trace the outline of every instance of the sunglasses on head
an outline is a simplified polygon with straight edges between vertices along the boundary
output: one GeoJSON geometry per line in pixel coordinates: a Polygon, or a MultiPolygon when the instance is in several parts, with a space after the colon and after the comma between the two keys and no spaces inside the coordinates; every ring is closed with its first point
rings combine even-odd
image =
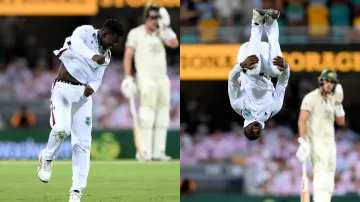
{"type": "Polygon", "coordinates": [[[158,15],[154,16],[150,16],[147,18],[155,20],[160,18],[160,16],[158,15]]]}

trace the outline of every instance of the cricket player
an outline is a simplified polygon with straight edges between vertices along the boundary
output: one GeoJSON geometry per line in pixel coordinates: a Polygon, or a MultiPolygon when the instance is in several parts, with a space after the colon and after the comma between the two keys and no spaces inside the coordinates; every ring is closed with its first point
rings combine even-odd
{"type": "Polygon", "coordinates": [[[279,38],[279,29],[277,21],[280,14],[279,11],[271,9],[256,9],[253,9],[252,27],[250,40],[242,45],[239,50],[237,58],[237,63],[230,73],[228,80],[228,93],[231,106],[235,111],[245,119],[244,126],[244,132],[246,137],[250,140],[255,140],[259,138],[265,125],[264,122],[279,112],[282,107],[285,91],[288,84],[290,73],[289,66],[282,57],[282,54],[278,40],[279,38]],[[267,35],[269,43],[260,41],[264,30],[267,35]],[[279,77],[275,89],[270,77],[279,77]]]}
{"type": "Polygon", "coordinates": [[[313,173],[313,202],[330,202],[334,187],[336,163],[336,152],[335,135],[334,122],[341,126],[345,125],[345,113],[342,104],[344,96],[342,87],[338,80],[337,73],[332,70],[324,70],[318,79],[319,87],[306,95],[303,99],[301,106],[298,123],[299,135],[298,141],[300,145],[295,156],[303,163],[309,156],[312,165],[313,173]]]}
{"type": "Polygon", "coordinates": [[[101,29],[96,29],[90,25],[85,25],[77,27],[74,31],[71,36],[66,38],[63,48],[54,51],[54,55],[62,61],[57,78],[53,84],[50,102],[51,106],[50,119],[50,124],[52,128],[46,148],[39,153],[38,177],[41,181],[46,183],[50,181],[52,168],[55,157],[58,150],[65,138],[71,135],[71,140],[73,152],[72,155],[72,186],[70,189],[70,198],[69,202],[80,202],[81,194],[87,183],[87,177],[89,172],[90,162],[92,119],[92,100],[91,95],[99,89],[106,68],[110,61],[112,48],[119,44],[121,38],[125,35],[125,31],[122,25],[116,20],[110,19],[105,22],[101,29]]]}
{"type": "Polygon", "coordinates": [[[144,161],[157,160],[168,161],[172,159],[165,154],[166,148],[166,139],[170,118],[170,94],[171,89],[170,80],[167,74],[167,67],[165,45],[171,48],[175,48],[179,46],[179,42],[175,33],[170,27],[170,17],[166,9],[156,4],[148,3],[144,10],[145,19],[143,24],[131,30],[127,37],[124,58],[124,69],[125,77],[122,82],[121,87],[123,93],[129,100],[135,96],[138,86],[140,103],[139,114],[140,135],[142,140],[145,156],[143,157],[138,154],[136,156],[138,160],[144,161]],[[135,62],[135,67],[137,72],[136,77],[137,85],[132,76],[132,60],[134,56],[135,62]]]}

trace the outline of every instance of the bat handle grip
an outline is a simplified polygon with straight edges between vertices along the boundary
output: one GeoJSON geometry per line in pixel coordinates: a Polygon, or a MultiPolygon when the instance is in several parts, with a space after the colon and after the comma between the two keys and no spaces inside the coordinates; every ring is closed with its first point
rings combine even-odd
{"type": "Polygon", "coordinates": [[[303,162],[302,165],[302,177],[307,177],[307,171],[306,162],[303,162]]]}
{"type": "Polygon", "coordinates": [[[134,98],[130,98],[129,101],[131,114],[135,117],[136,117],[136,113],[135,104],[134,98]]]}

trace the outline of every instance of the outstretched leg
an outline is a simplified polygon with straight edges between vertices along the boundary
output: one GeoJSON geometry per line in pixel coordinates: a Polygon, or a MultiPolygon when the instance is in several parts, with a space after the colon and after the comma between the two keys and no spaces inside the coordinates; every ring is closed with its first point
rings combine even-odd
{"type": "Polygon", "coordinates": [[[51,98],[50,124],[52,128],[51,133],[50,131],[48,142],[46,148],[40,152],[39,157],[38,176],[41,181],[46,183],[50,181],[52,168],[52,162],[55,158],[57,152],[64,141],[66,137],[70,135],[71,121],[71,102],[69,102],[69,97],[71,96],[72,90],[71,88],[60,87],[56,86],[55,88],[56,83],[54,83],[51,98]]]}
{"type": "Polygon", "coordinates": [[[270,68],[271,76],[273,77],[277,77],[282,73],[278,70],[277,66],[273,65],[273,61],[275,57],[279,56],[282,57],[282,54],[279,42],[279,28],[277,20],[280,15],[280,12],[276,10],[270,9],[269,9],[266,15],[265,21],[266,21],[264,25],[265,31],[268,37],[270,56],[269,54],[268,67],[270,68]]]}
{"type": "Polygon", "coordinates": [[[264,27],[264,21],[266,14],[266,10],[262,9],[258,9],[257,8],[253,9],[253,17],[251,25],[252,26],[250,39],[248,45],[248,51],[245,57],[239,62],[241,62],[248,56],[252,55],[256,55],[259,59],[259,63],[255,64],[255,68],[251,69],[252,70],[247,70],[247,74],[250,75],[259,75],[261,68],[260,56],[262,47],[261,40],[264,27]]]}

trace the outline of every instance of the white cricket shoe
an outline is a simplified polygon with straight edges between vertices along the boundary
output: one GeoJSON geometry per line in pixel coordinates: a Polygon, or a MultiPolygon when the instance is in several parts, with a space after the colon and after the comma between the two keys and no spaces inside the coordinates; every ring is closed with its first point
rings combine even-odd
{"type": "Polygon", "coordinates": [[[172,158],[171,157],[164,154],[163,153],[160,157],[154,158],[152,159],[155,161],[163,161],[168,162],[172,160],[172,158]]]}
{"type": "Polygon", "coordinates": [[[270,25],[274,23],[276,19],[277,21],[278,17],[279,19],[280,13],[278,10],[270,9],[272,8],[268,9],[267,10],[265,19],[265,23],[268,25],[270,25]]]}
{"type": "Polygon", "coordinates": [[[51,172],[53,164],[52,161],[48,161],[42,158],[42,150],[39,155],[39,162],[37,171],[38,177],[42,182],[47,183],[50,181],[51,176],[51,172]]]}
{"type": "Polygon", "coordinates": [[[150,162],[151,160],[151,158],[146,155],[145,156],[141,156],[139,152],[137,152],[136,155],[136,159],[140,162],[150,162]]]}
{"type": "Polygon", "coordinates": [[[70,193],[70,197],[69,202],[80,202],[81,195],[82,194],[74,191],[73,191],[71,192],[70,193]]]}
{"type": "Polygon", "coordinates": [[[264,24],[267,11],[266,9],[262,9],[257,8],[253,9],[253,15],[252,22],[258,25],[263,24],[264,24]]]}

